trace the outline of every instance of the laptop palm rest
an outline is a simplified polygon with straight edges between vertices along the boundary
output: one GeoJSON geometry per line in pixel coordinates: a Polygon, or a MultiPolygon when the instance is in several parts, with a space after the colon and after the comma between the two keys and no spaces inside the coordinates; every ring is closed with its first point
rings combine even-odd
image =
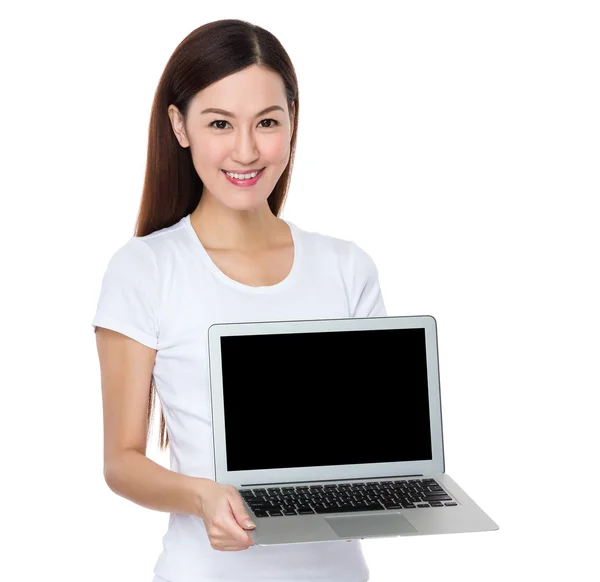
{"type": "Polygon", "coordinates": [[[350,515],[326,517],[326,521],[334,530],[340,538],[406,534],[416,533],[417,531],[403,515],[397,514],[381,514],[379,515],[350,515]]]}

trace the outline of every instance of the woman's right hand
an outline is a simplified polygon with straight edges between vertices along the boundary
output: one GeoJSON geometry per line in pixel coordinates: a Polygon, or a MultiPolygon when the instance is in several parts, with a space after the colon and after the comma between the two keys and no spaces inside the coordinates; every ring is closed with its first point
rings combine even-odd
{"type": "Polygon", "coordinates": [[[211,545],[215,550],[228,551],[234,551],[245,550],[249,547],[255,545],[253,541],[245,530],[254,528],[255,526],[244,505],[241,495],[234,486],[221,484],[209,479],[200,479],[198,506],[198,515],[203,519],[211,545]],[[248,527],[247,522],[252,525],[248,527]]]}

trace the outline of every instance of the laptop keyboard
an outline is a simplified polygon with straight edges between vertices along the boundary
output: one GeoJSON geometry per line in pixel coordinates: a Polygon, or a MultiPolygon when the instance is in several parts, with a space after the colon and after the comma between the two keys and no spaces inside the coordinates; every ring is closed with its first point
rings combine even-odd
{"type": "Polygon", "coordinates": [[[268,517],[313,514],[324,514],[381,510],[390,510],[453,506],[458,505],[449,494],[433,478],[390,481],[373,481],[358,483],[345,483],[321,485],[242,489],[238,491],[256,517],[268,517]]]}

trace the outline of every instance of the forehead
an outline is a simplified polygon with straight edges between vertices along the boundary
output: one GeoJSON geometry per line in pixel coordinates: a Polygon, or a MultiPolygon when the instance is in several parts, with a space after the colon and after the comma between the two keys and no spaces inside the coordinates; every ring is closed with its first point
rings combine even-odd
{"type": "Polygon", "coordinates": [[[285,86],[280,75],[274,71],[256,65],[252,65],[243,70],[230,75],[214,83],[196,94],[191,106],[198,111],[212,107],[224,109],[240,115],[255,115],[258,110],[273,105],[279,105],[286,110],[285,86]]]}

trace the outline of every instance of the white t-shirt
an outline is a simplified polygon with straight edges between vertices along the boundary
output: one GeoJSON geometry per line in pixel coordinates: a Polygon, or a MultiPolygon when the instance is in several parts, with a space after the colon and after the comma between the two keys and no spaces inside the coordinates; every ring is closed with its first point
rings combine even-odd
{"type": "MultiPolygon", "coordinates": [[[[276,285],[258,287],[248,286],[230,278],[216,266],[197,236],[187,215],[174,225],[142,237],[133,237],[112,256],[103,278],[98,306],[92,325],[115,330],[157,350],[153,374],[166,422],[170,443],[170,469],[185,475],[215,479],[209,390],[207,331],[212,323],[386,316],[376,265],[371,257],[354,242],[301,229],[287,219],[294,241],[294,264],[288,276],[276,285]]],[[[363,582],[369,579],[369,571],[363,556],[360,540],[267,546],[253,546],[241,551],[220,551],[212,548],[202,519],[190,514],[172,513],[154,573],[170,582],[191,582],[267,580],[271,582],[363,582]]],[[[259,365],[269,366],[267,355],[259,365]]]]}

